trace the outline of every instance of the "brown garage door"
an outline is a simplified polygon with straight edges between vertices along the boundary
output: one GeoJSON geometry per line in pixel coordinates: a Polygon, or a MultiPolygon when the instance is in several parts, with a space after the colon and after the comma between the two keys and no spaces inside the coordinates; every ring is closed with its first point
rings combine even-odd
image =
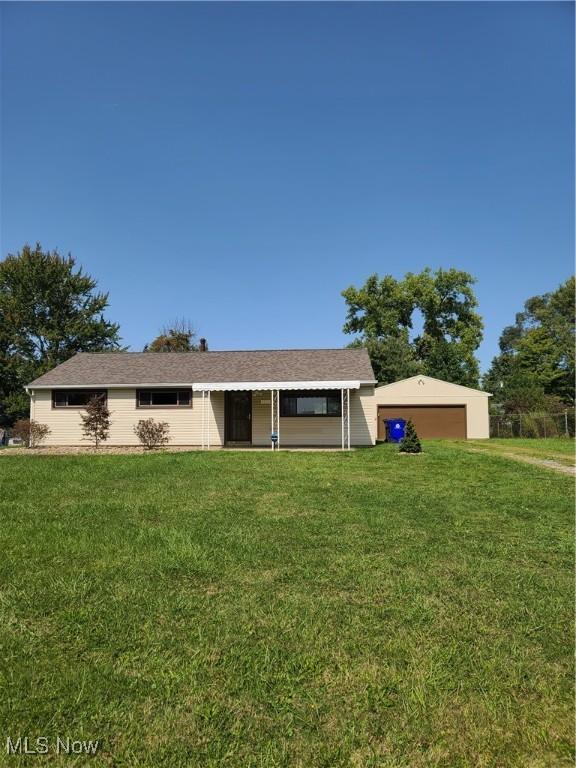
{"type": "Polygon", "coordinates": [[[435,406],[378,406],[378,440],[386,440],[385,419],[403,418],[412,420],[419,436],[423,438],[466,438],[466,409],[465,405],[435,406]]]}

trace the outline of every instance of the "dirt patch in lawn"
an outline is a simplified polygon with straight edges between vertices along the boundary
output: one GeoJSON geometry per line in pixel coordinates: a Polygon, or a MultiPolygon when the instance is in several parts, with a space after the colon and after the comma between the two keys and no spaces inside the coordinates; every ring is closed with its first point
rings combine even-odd
{"type": "Polygon", "coordinates": [[[498,451],[493,451],[485,449],[473,447],[468,447],[469,451],[491,455],[497,455],[502,457],[537,466],[570,475],[576,476],[576,467],[566,465],[554,460],[545,459],[514,452],[498,451]]]}

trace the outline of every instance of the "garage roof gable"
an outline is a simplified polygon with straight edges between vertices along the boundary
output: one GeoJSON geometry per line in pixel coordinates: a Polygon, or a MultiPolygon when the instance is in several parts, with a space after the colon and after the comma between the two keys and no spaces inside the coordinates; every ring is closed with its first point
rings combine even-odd
{"type": "Polygon", "coordinates": [[[384,384],[376,387],[377,392],[385,391],[410,396],[431,396],[448,397],[451,395],[455,396],[480,397],[491,397],[491,394],[483,391],[424,375],[419,375],[388,384],[384,384]]]}

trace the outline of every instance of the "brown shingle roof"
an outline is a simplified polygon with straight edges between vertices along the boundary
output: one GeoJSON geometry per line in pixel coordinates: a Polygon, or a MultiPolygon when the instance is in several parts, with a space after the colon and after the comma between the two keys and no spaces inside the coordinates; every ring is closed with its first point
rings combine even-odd
{"type": "Polygon", "coordinates": [[[374,375],[367,352],[364,348],[317,350],[273,350],[173,353],[80,353],[33,381],[27,386],[70,386],[93,385],[102,387],[153,384],[178,384],[238,382],[339,381],[374,381],[374,375]]]}

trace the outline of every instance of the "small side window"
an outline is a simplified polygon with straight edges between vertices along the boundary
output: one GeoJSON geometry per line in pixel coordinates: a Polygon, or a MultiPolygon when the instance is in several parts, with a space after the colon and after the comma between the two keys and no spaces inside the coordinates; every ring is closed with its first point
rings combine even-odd
{"type": "Polygon", "coordinates": [[[102,397],[106,402],[107,398],[107,390],[95,390],[83,389],[79,390],[69,389],[64,390],[52,390],[52,402],[53,408],[84,408],[93,397],[102,397]]]}

